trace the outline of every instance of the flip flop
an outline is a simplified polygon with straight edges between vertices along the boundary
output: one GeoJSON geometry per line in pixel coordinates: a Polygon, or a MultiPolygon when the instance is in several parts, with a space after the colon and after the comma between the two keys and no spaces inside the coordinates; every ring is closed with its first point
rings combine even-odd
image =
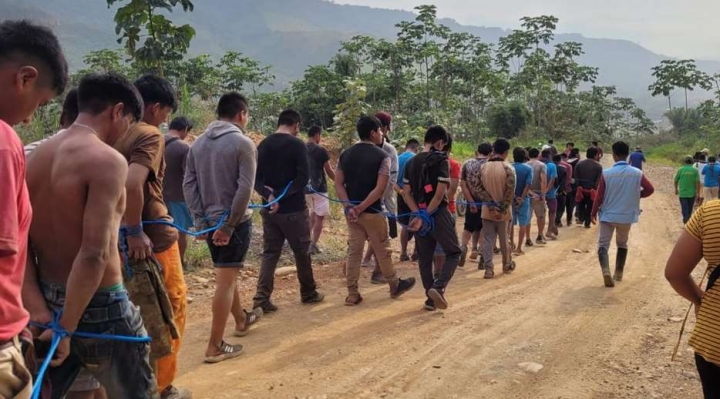
{"type": "Polygon", "coordinates": [[[234,336],[239,337],[243,337],[247,336],[249,332],[251,327],[259,321],[263,317],[263,312],[262,308],[258,307],[249,312],[242,310],[245,312],[246,316],[245,326],[244,329],[234,331],[234,336]]]}
{"type": "Polygon", "coordinates": [[[223,340],[219,348],[221,353],[217,355],[205,357],[205,363],[214,364],[240,356],[244,352],[244,347],[241,345],[230,345],[223,340]]]}

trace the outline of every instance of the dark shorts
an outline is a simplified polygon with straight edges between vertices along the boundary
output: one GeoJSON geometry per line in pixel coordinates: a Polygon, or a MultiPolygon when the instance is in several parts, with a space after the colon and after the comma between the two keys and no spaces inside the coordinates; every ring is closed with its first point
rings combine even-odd
{"type": "Polygon", "coordinates": [[[546,200],[549,213],[556,213],[558,208],[558,202],[557,198],[553,199],[548,199],[546,200]]]}
{"type": "MultiPolygon", "coordinates": [[[[62,398],[82,370],[96,379],[105,387],[109,398],[158,398],[157,386],[149,358],[150,344],[104,339],[89,339],[72,337],[71,342],[71,354],[59,367],[50,367],[49,374],[52,386],[52,398],[62,398]]],[[[129,300],[127,291],[123,289],[118,291],[98,292],[92,298],[81,318],[77,331],[99,334],[108,334],[133,337],[147,337],[139,309],[129,300]]],[[[64,288],[54,284],[40,284],[43,295],[49,308],[54,311],[61,311],[65,304],[65,295],[64,288]]]]}
{"type": "Polygon", "coordinates": [[[212,240],[212,234],[207,235],[207,242],[213,263],[215,268],[239,268],[243,267],[250,244],[252,231],[252,219],[248,219],[247,221],[240,224],[235,228],[228,245],[219,247],[214,244],[212,240]]]}
{"type": "Polygon", "coordinates": [[[481,230],[483,225],[481,215],[481,211],[479,208],[477,213],[472,213],[468,207],[465,215],[464,230],[471,233],[478,232],[481,230]]]}
{"type": "Polygon", "coordinates": [[[398,218],[397,220],[401,225],[405,226],[409,225],[411,217],[409,214],[411,211],[410,209],[404,201],[402,196],[398,194],[397,199],[398,218]]]}

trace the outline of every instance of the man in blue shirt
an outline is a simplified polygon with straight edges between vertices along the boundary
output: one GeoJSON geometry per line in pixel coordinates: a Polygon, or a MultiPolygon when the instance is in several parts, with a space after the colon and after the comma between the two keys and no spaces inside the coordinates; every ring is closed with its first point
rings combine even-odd
{"type": "Polygon", "coordinates": [[[641,170],[643,169],[643,163],[646,163],[646,160],[640,146],[637,146],[634,152],[630,155],[629,160],[630,165],[641,170]]]}
{"type": "Polygon", "coordinates": [[[525,163],[527,157],[527,153],[525,149],[521,147],[516,147],[513,151],[513,166],[515,170],[516,176],[515,198],[513,204],[513,217],[511,235],[511,245],[515,248],[514,252],[516,256],[523,255],[522,246],[525,240],[526,226],[530,225],[531,218],[530,199],[528,195],[533,181],[533,169],[525,163]],[[516,246],[514,243],[514,226],[519,225],[519,237],[516,246]]]}
{"type": "Polygon", "coordinates": [[[547,167],[547,184],[548,190],[546,196],[546,201],[550,220],[549,218],[547,225],[547,229],[546,238],[552,240],[556,240],[558,231],[555,225],[555,220],[557,212],[557,191],[556,182],[558,177],[557,166],[551,161],[552,153],[550,149],[547,149],[542,151],[541,155],[542,161],[547,167]]]}
{"type": "MultiPolygon", "coordinates": [[[[398,221],[403,225],[400,235],[401,249],[400,261],[410,261],[407,250],[408,244],[412,237],[412,233],[408,231],[407,226],[409,223],[410,216],[401,216],[410,214],[410,210],[403,200],[401,193],[404,185],[403,181],[406,162],[417,154],[419,146],[418,140],[414,139],[410,139],[406,144],[404,152],[398,156],[398,175],[395,189],[397,193],[398,215],[401,215],[398,221]]],[[[417,260],[417,249],[415,249],[413,256],[413,260],[417,260]]]]}
{"type": "Polygon", "coordinates": [[[704,199],[708,201],[718,199],[720,183],[720,165],[718,165],[714,156],[709,156],[707,164],[703,166],[701,173],[703,175],[704,195],[704,199]]]}

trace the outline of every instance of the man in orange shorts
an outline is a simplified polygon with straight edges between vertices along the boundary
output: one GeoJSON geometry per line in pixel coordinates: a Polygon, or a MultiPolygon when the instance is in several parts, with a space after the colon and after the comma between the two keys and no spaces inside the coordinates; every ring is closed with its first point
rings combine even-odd
{"type": "Polygon", "coordinates": [[[180,390],[172,385],[177,369],[177,359],[186,320],[186,297],[187,289],[184,278],[178,243],[178,233],[173,227],[162,225],[148,225],[140,230],[141,221],[158,220],[172,221],[163,199],[162,193],[165,168],[164,153],[164,137],[158,127],[177,106],[175,91],[167,80],[153,75],[147,75],[138,79],[134,84],[142,96],[145,108],[142,121],[133,125],[125,135],[115,143],[114,148],[125,156],[129,164],[128,176],[126,184],[127,200],[124,222],[129,231],[140,231],[135,235],[127,235],[128,256],[134,259],[143,259],[153,256],[160,263],[168,296],[172,304],[174,321],[180,336],[173,344],[173,353],[159,359],[155,367],[157,380],[162,399],[183,399],[192,398],[188,390],[180,390]]]}

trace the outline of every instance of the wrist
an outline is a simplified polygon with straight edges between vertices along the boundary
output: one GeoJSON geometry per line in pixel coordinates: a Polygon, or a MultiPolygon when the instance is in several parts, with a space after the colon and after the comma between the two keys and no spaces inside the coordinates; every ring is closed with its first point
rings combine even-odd
{"type": "Polygon", "coordinates": [[[71,334],[75,332],[76,331],[78,322],[77,321],[73,323],[74,322],[68,321],[64,316],[62,317],[61,317],[58,323],[60,327],[64,330],[69,334],[71,334]]]}
{"type": "Polygon", "coordinates": [[[123,228],[127,236],[134,237],[138,236],[143,233],[143,230],[142,223],[138,223],[140,224],[132,225],[124,225],[123,228]]]}

